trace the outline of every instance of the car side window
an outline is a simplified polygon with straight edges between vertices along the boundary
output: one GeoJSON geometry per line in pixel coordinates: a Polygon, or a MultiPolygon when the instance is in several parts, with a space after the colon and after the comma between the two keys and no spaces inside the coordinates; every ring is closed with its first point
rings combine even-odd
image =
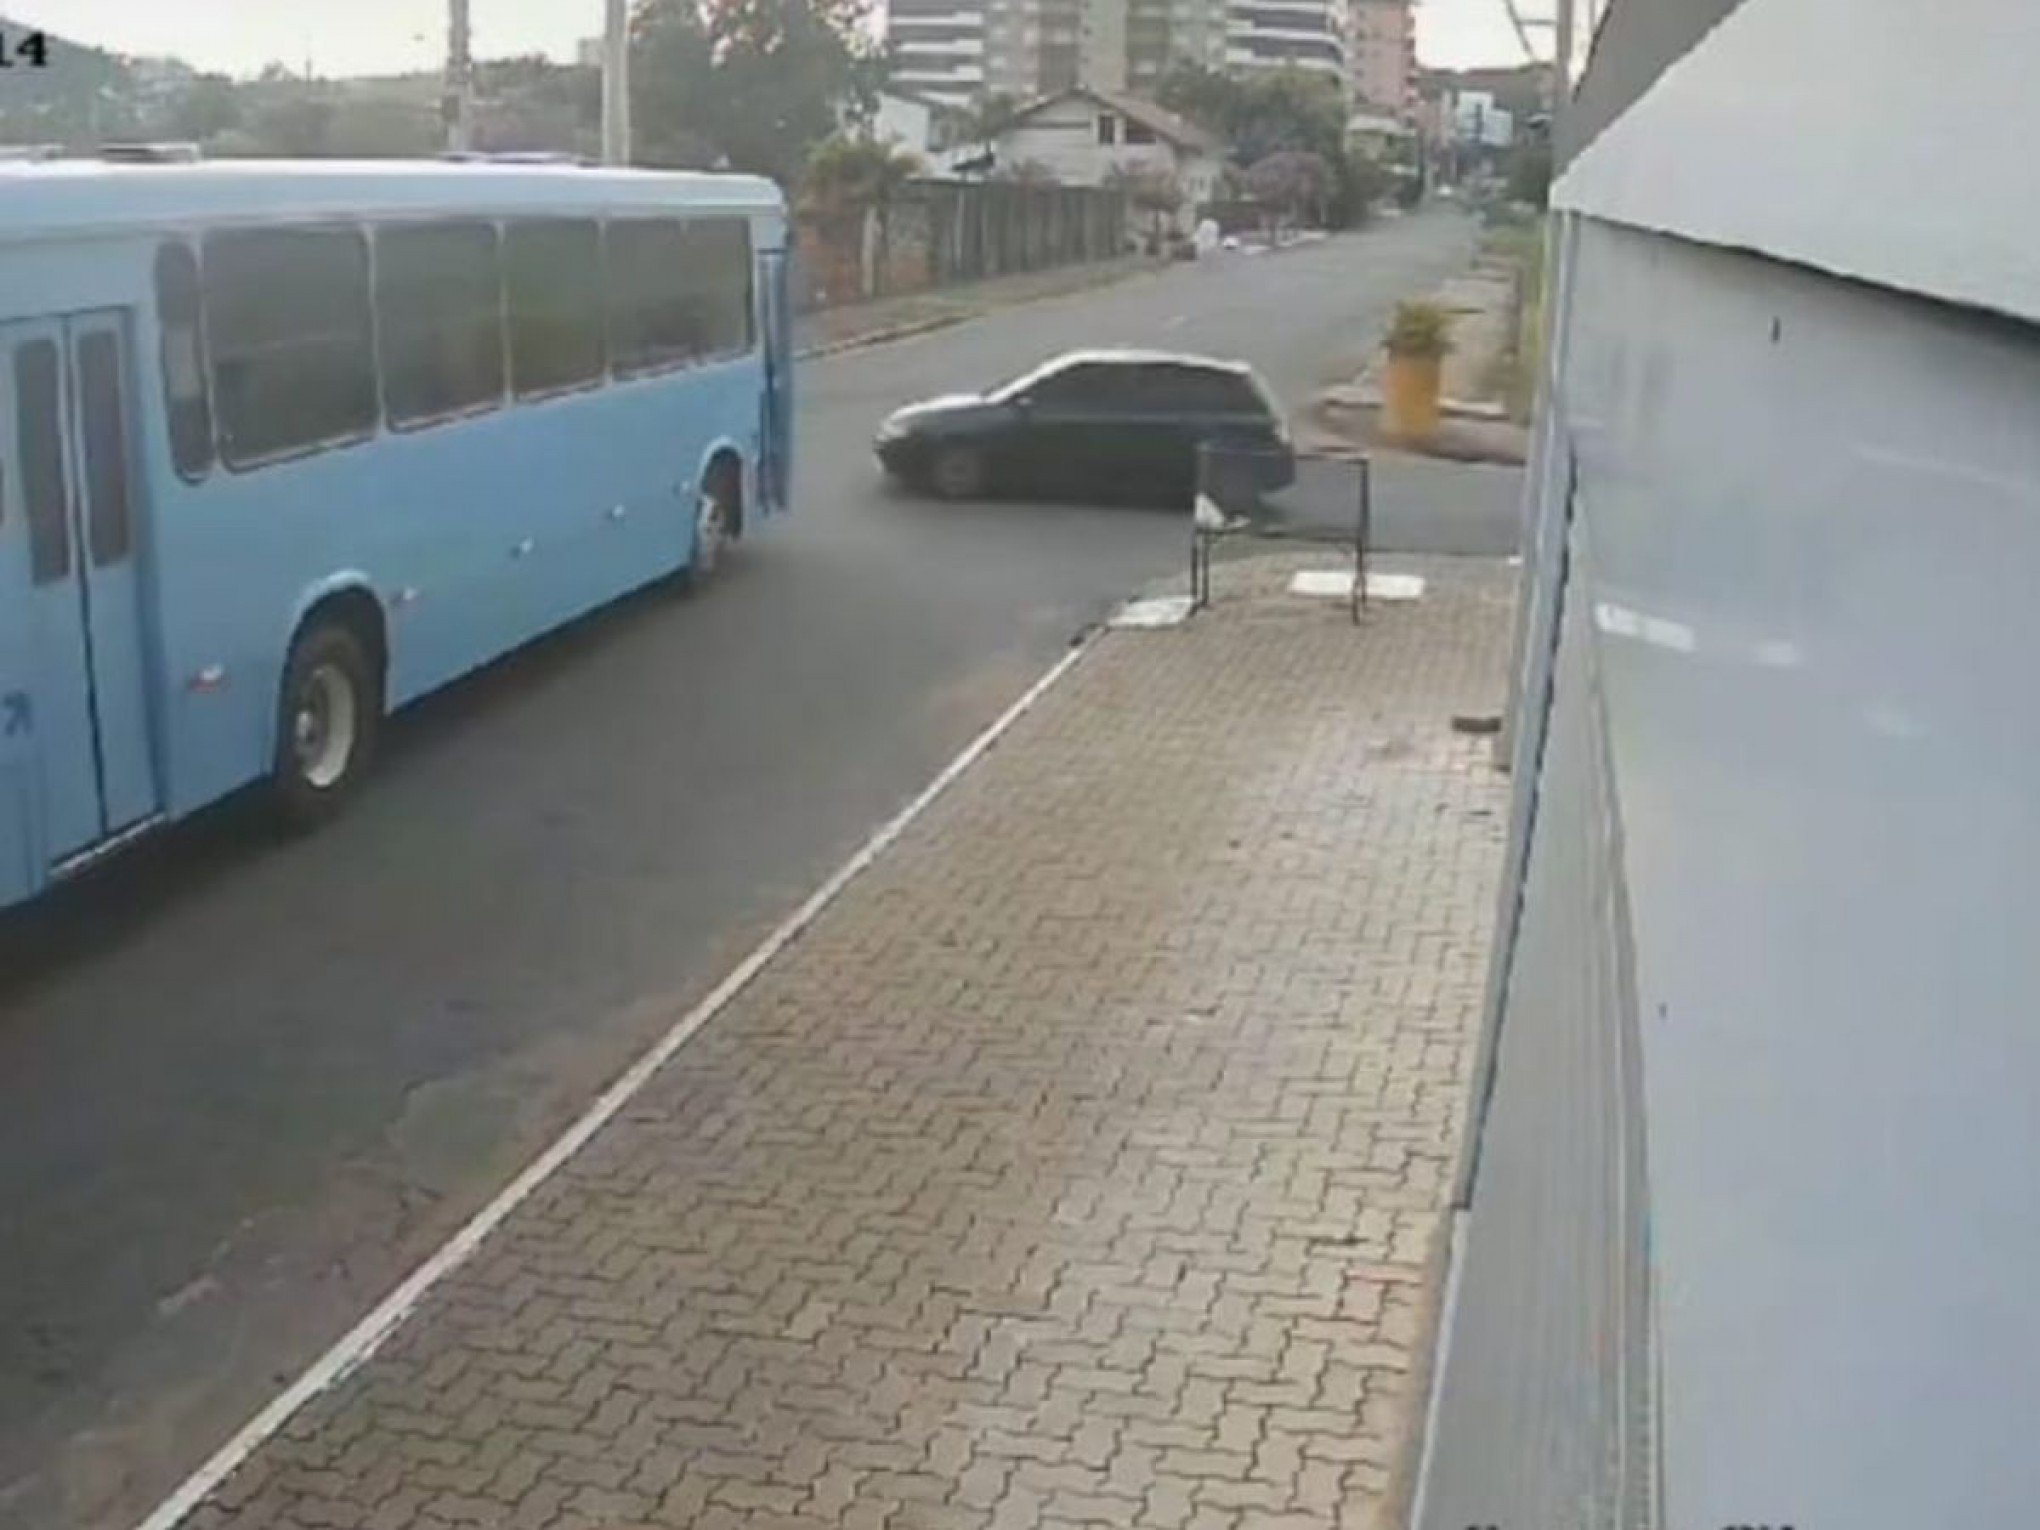
{"type": "Polygon", "coordinates": [[[1116,369],[1095,363],[1085,363],[1072,366],[1043,378],[1028,391],[1027,398],[1035,406],[1065,412],[1103,412],[1118,406],[1121,390],[1116,369]]]}

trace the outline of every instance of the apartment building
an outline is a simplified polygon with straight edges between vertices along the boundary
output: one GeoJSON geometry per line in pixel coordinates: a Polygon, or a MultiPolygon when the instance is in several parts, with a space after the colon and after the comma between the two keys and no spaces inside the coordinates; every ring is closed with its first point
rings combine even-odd
{"type": "Polygon", "coordinates": [[[1417,107],[1415,32],[1412,0],[1349,0],[1348,26],[1349,94],[1354,103],[1382,115],[1407,121],[1417,107]]]}
{"type": "Polygon", "coordinates": [[[1229,8],[1226,64],[1235,70],[1289,66],[1346,80],[1348,68],[1348,19],[1344,11],[1344,0],[1236,0],[1229,8]]]}
{"type": "Polygon", "coordinates": [[[1028,101],[1078,87],[1150,95],[1168,69],[1183,61],[1217,69],[1293,65],[1343,76],[1347,61],[1345,0],[1053,0],[888,0],[887,30],[896,52],[895,84],[912,93],[955,104],[994,91],[1028,101]]]}
{"type": "Polygon", "coordinates": [[[902,91],[946,105],[962,106],[995,86],[986,65],[991,11],[1003,9],[1010,0],[887,0],[886,33],[895,53],[891,82],[902,91]]]}

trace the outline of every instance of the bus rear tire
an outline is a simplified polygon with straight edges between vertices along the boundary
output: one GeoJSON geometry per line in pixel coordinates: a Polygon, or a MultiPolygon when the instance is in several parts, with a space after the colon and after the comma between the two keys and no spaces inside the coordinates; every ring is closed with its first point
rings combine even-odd
{"type": "Polygon", "coordinates": [[[713,577],[734,542],[742,535],[742,500],[741,471],[732,459],[718,460],[705,475],[697,497],[691,550],[686,582],[690,587],[702,585],[713,577]]]}
{"type": "Polygon", "coordinates": [[[307,627],[293,645],[282,682],[271,786],[272,803],[279,823],[287,832],[305,832],[326,822],[338,813],[367,770],[374,751],[381,717],[380,684],[361,638],[343,621],[324,620],[307,627]]]}

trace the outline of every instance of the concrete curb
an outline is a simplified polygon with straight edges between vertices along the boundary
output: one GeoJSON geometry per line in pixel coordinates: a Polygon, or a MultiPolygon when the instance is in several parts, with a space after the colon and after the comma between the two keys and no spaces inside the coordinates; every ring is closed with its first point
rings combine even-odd
{"type": "Polygon", "coordinates": [[[889,343],[961,324],[994,310],[987,309],[975,312],[943,315],[858,335],[797,351],[795,359],[803,361],[820,359],[848,351],[889,343]]]}

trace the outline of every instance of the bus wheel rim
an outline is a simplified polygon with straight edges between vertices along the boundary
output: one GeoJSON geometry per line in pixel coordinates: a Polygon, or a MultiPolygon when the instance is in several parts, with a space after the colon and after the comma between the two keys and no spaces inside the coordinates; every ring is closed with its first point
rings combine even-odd
{"type": "Polygon", "coordinates": [[[353,755],[359,731],[358,705],[352,685],[335,665],[318,665],[305,680],[293,717],[293,745],[301,777],[319,791],[329,789],[345,776],[353,755]]]}

